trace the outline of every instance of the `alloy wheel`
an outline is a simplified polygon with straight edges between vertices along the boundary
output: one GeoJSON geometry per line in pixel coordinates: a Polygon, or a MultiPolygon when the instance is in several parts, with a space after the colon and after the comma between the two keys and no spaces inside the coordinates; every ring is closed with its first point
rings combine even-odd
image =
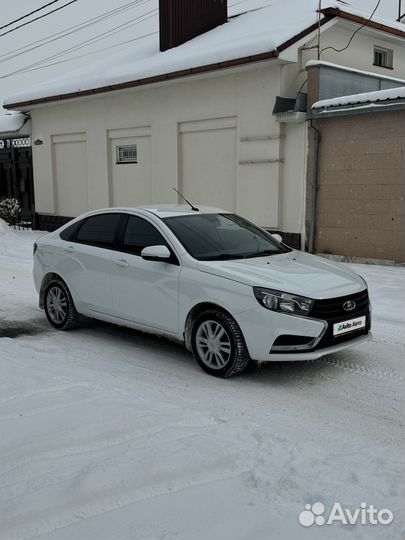
{"type": "Polygon", "coordinates": [[[231,340],[225,328],[219,322],[212,320],[203,321],[196,332],[196,348],[201,361],[208,367],[212,369],[217,370],[224,368],[231,356],[232,350],[231,340]]]}
{"type": "Polygon", "coordinates": [[[54,286],[49,289],[46,300],[47,311],[52,322],[58,325],[63,323],[67,317],[68,311],[68,300],[65,292],[58,286],[54,286]]]}

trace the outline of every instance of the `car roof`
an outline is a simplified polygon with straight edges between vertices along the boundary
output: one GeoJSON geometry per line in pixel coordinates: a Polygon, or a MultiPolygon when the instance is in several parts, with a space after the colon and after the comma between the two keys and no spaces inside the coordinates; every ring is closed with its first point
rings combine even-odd
{"type": "Polygon", "coordinates": [[[173,204],[161,204],[157,205],[149,205],[137,207],[115,208],[109,208],[108,211],[117,210],[124,210],[130,212],[135,212],[138,210],[143,210],[151,213],[161,218],[188,215],[218,213],[229,213],[228,211],[218,208],[213,207],[196,205],[198,212],[187,205],[173,204]]]}

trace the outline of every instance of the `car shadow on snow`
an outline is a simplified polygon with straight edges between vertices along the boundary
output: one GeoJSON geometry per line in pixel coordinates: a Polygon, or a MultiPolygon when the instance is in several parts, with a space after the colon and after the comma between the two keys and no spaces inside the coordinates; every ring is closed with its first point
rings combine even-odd
{"type": "Polygon", "coordinates": [[[33,336],[45,332],[50,329],[47,326],[46,321],[38,320],[38,322],[32,320],[27,322],[21,321],[13,321],[7,320],[5,321],[0,321],[0,338],[8,338],[15,339],[24,336],[33,336]]]}
{"type": "MultiPolygon", "coordinates": [[[[133,347],[151,357],[151,362],[158,362],[173,367],[173,363],[181,366],[186,372],[195,371],[203,374],[190,352],[185,349],[183,345],[166,337],[142,332],[130,328],[94,320],[88,320],[81,328],[85,333],[89,332],[94,337],[114,343],[120,350],[133,347]]],[[[264,383],[285,385],[294,384],[299,381],[308,384],[316,384],[326,379],[335,378],[343,373],[338,358],[344,359],[345,351],[339,355],[329,355],[318,360],[304,361],[277,361],[267,362],[258,366],[256,362],[252,362],[244,372],[229,380],[235,382],[244,381],[252,383],[264,383]]],[[[133,363],[135,358],[131,355],[128,360],[133,363]]],[[[362,361],[360,354],[358,360],[362,361]]]]}

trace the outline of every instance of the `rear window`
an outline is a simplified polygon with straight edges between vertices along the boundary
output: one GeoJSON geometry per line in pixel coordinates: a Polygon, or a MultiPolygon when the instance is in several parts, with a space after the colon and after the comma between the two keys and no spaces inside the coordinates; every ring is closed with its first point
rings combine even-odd
{"type": "Polygon", "coordinates": [[[64,229],[59,235],[62,240],[70,241],[70,240],[74,239],[76,232],[83,222],[84,221],[78,221],[80,222],[76,222],[69,226],[64,229]]]}
{"type": "Polygon", "coordinates": [[[76,240],[79,242],[102,247],[110,247],[113,245],[116,232],[120,219],[120,214],[109,213],[90,217],[84,221],[77,234],[76,240]]]}

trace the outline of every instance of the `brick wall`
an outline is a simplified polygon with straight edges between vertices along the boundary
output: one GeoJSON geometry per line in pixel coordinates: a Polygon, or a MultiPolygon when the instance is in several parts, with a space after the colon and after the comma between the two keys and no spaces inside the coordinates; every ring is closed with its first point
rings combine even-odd
{"type": "MultiPolygon", "coordinates": [[[[321,131],[317,225],[315,251],[319,253],[330,253],[351,256],[393,260],[404,262],[405,255],[405,110],[391,112],[383,112],[362,114],[318,120],[313,124],[321,131]]],[[[310,136],[307,189],[307,228],[309,227],[311,195],[312,141],[310,136]]]]}

